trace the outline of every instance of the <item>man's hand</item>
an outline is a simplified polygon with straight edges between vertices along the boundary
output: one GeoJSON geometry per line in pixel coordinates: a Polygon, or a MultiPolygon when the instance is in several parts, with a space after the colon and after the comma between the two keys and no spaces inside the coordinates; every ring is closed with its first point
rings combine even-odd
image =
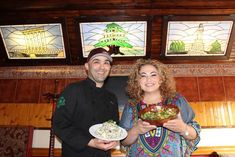
{"type": "Polygon", "coordinates": [[[119,145],[119,141],[108,141],[102,140],[95,138],[94,138],[89,141],[88,146],[99,149],[106,151],[114,148],[119,145]]]}

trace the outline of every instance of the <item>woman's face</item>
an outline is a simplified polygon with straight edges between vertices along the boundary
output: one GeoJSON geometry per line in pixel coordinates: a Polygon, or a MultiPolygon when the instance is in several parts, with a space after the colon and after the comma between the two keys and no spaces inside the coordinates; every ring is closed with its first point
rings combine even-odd
{"type": "Polygon", "coordinates": [[[159,91],[160,83],[161,82],[160,77],[157,70],[154,66],[150,65],[146,65],[142,66],[139,72],[139,82],[141,89],[145,92],[155,92],[159,91]]]}

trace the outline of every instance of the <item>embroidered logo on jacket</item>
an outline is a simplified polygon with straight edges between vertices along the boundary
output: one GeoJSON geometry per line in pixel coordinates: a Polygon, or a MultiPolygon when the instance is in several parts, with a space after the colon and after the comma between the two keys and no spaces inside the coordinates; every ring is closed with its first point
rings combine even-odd
{"type": "Polygon", "coordinates": [[[61,106],[65,106],[65,98],[63,96],[59,98],[57,104],[57,108],[60,108],[61,106]]]}

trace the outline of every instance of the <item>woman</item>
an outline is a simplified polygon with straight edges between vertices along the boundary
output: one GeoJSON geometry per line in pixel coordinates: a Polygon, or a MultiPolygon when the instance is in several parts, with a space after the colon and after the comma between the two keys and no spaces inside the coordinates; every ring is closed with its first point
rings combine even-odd
{"type": "Polygon", "coordinates": [[[130,74],[127,86],[127,91],[131,99],[128,104],[124,108],[120,124],[120,126],[128,130],[128,136],[121,142],[125,146],[129,146],[128,153],[128,157],[148,157],[155,156],[164,157],[168,156],[176,157],[189,156],[195,150],[200,138],[200,127],[198,123],[193,120],[195,115],[192,109],[185,98],[183,96],[176,92],[174,80],[166,66],[160,62],[155,60],[149,60],[139,59],[134,66],[133,72],[130,74]],[[180,112],[176,119],[170,120],[161,126],[150,125],[150,124],[138,118],[138,112],[150,105],[166,105],[171,104],[178,106],[180,112]]]}

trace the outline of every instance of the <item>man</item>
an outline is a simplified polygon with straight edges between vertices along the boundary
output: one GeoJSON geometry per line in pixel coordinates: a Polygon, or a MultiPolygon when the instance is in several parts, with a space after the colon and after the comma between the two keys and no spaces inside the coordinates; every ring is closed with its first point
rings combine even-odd
{"type": "Polygon", "coordinates": [[[56,109],[54,114],[53,123],[53,128],[57,137],[61,138],[62,144],[62,157],[111,157],[111,152],[110,150],[118,145],[118,141],[113,141],[109,142],[92,137],[89,132],[89,129],[92,125],[105,122],[105,121],[112,120],[119,122],[118,109],[118,105],[116,96],[105,89],[104,89],[103,85],[105,80],[108,76],[110,72],[111,67],[112,59],[108,52],[102,48],[96,48],[89,53],[85,67],[88,76],[85,80],[75,83],[68,85],[61,94],[58,100],[56,109]]]}

